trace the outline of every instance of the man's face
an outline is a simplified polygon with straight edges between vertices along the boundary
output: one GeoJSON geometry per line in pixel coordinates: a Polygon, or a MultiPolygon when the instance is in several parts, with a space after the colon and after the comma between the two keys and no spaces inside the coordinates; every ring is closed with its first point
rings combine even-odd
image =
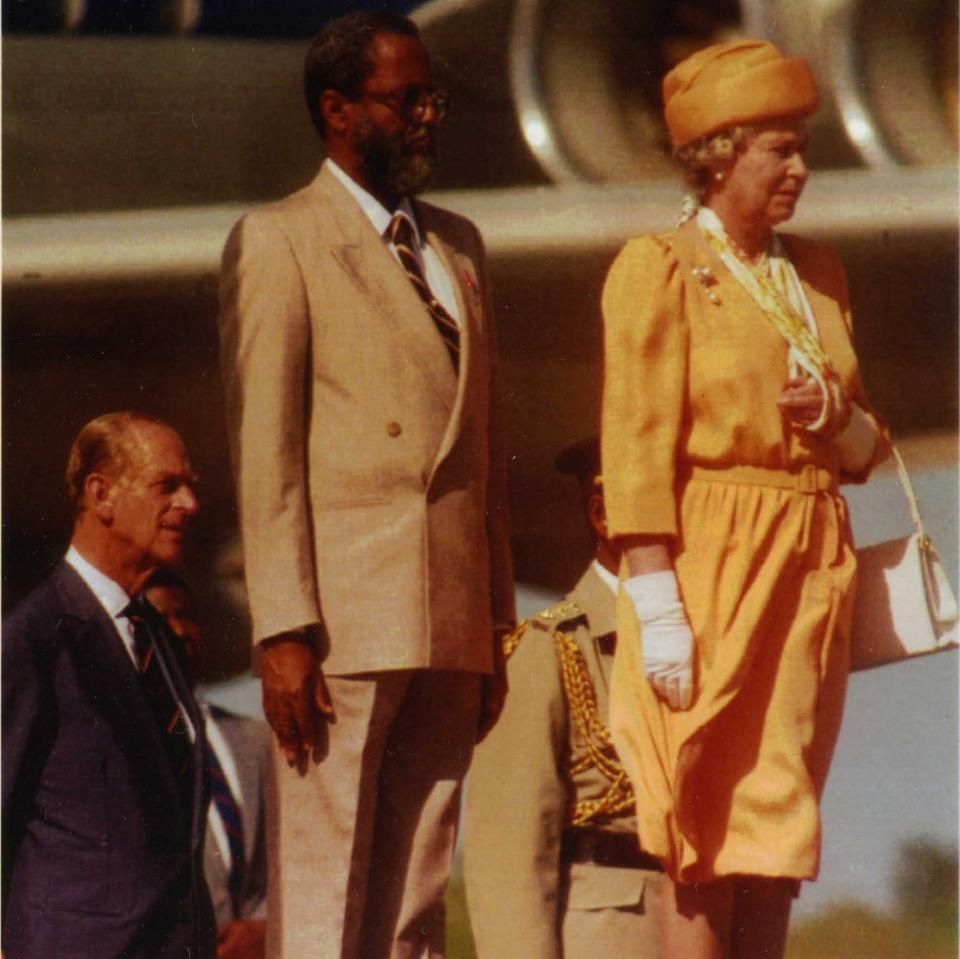
{"type": "Polygon", "coordinates": [[[393,34],[379,34],[372,41],[370,53],[374,67],[355,106],[351,136],[351,144],[368,189],[376,195],[397,198],[416,194],[426,186],[431,176],[436,156],[436,133],[440,120],[439,112],[430,104],[412,110],[403,106],[405,96],[417,91],[433,89],[433,77],[428,52],[417,38],[393,34]]]}
{"type": "Polygon", "coordinates": [[[155,424],[136,424],[130,428],[127,461],[120,475],[111,481],[108,503],[109,533],[117,551],[131,565],[144,569],[176,564],[181,557],[185,532],[190,519],[200,508],[193,490],[194,477],[186,451],[177,433],[168,427],[155,424]]]}

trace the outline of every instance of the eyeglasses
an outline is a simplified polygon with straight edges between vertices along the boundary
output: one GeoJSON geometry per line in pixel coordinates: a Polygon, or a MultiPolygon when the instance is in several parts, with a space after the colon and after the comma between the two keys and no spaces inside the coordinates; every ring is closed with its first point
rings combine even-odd
{"type": "Polygon", "coordinates": [[[358,99],[369,99],[389,107],[409,122],[420,121],[426,114],[429,107],[433,108],[439,120],[443,120],[449,111],[450,103],[450,95],[445,89],[417,84],[409,84],[399,90],[381,93],[363,92],[358,99]]]}

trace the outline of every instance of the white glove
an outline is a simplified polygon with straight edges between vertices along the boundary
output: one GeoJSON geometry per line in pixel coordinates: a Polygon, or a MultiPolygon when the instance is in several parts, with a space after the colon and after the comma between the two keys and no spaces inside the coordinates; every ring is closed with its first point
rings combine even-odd
{"type": "Polygon", "coordinates": [[[630,577],[624,583],[624,589],[632,601],[642,628],[642,642],[645,675],[657,693],[676,711],[690,708],[693,692],[693,662],[694,640],[679,593],[676,577],[672,569],[630,577]]]}

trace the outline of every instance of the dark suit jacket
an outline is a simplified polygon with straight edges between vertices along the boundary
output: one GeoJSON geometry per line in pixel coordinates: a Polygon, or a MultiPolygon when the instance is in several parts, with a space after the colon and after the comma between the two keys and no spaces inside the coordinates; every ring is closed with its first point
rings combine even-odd
{"type": "Polygon", "coordinates": [[[265,792],[270,760],[269,726],[261,720],[235,714],[211,704],[210,713],[230,750],[242,792],[241,807],[247,869],[235,909],[228,887],[229,864],[225,860],[211,832],[208,828],[204,861],[204,870],[219,927],[234,919],[266,919],[266,885],[267,881],[266,850],[265,792]]]}
{"type": "MultiPolygon", "coordinates": [[[[206,782],[198,773],[189,809],[179,795],[159,728],[140,687],[139,677],[110,619],[78,574],[65,561],[4,619],[2,640],[4,956],[8,959],[168,959],[214,955],[212,912],[201,869],[206,806],[206,782]]],[[[160,650],[181,700],[201,735],[203,726],[187,684],[169,648],[160,650]]],[[[195,768],[202,771],[201,742],[195,743],[195,768]]]]}

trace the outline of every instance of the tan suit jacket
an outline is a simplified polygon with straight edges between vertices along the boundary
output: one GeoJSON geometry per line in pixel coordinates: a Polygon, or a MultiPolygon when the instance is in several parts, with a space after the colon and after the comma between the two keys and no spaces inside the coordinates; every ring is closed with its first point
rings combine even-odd
{"type": "Polygon", "coordinates": [[[324,625],[324,670],[335,675],[416,667],[487,672],[491,667],[491,626],[513,619],[513,592],[501,434],[496,408],[495,338],[481,238],[470,221],[422,202],[416,205],[421,229],[452,279],[461,313],[461,373],[456,377],[438,331],[414,289],[361,208],[326,167],[306,189],[245,216],[232,231],[224,253],[221,287],[221,355],[255,641],[309,624],[324,625]]]}
{"type": "Polygon", "coordinates": [[[647,870],[562,861],[561,842],[564,829],[574,820],[586,816],[588,826],[632,835],[636,827],[629,792],[615,790],[610,797],[628,800],[625,810],[590,817],[590,810],[610,792],[611,783],[588,759],[588,746],[573,715],[562,677],[557,642],[559,632],[573,641],[585,664],[601,721],[608,722],[608,685],[615,644],[615,596],[591,566],[565,601],[521,624],[506,646],[516,645],[507,662],[510,691],[498,724],[475,752],[467,783],[464,831],[464,869],[469,910],[479,959],[592,959],[596,957],[656,957],[659,949],[651,901],[659,889],[660,875],[647,870]]]}

